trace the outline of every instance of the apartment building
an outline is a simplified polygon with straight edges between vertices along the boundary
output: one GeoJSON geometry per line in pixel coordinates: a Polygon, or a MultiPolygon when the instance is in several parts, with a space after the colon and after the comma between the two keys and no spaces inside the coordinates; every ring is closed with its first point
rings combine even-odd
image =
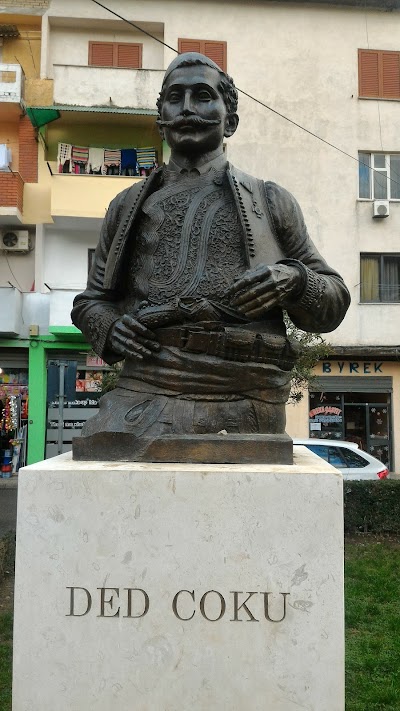
{"type": "MultiPolygon", "coordinates": [[[[18,157],[28,155],[14,133],[6,135],[0,113],[0,143],[14,142],[11,170],[23,184],[22,203],[0,207],[1,232],[29,233],[29,249],[18,252],[9,249],[0,254],[0,297],[9,299],[6,319],[0,318],[0,341],[8,353],[16,343],[29,359],[28,461],[35,461],[69,447],[72,435],[96,405],[95,387],[103,366],[94,359],[69,317],[73,298],[84,286],[104,213],[111,198],[152,169],[153,165],[168,160],[168,148],[161,143],[155,124],[155,105],[164,70],[178,51],[196,49],[210,55],[233,76],[238,88],[262,101],[269,109],[241,93],[239,103],[240,126],[226,146],[228,160],[249,173],[282,184],[294,194],[302,207],[311,237],[329,263],[344,276],[353,300],[344,324],[327,336],[333,355],[316,366],[317,379],[299,405],[287,407],[289,435],[302,437],[312,435],[354,439],[394,468],[400,465],[400,439],[396,433],[400,419],[399,313],[400,309],[400,141],[398,128],[400,105],[400,10],[389,0],[327,2],[206,0],[200,3],[189,0],[103,0],[110,11],[89,0],[56,0],[36,4],[35,14],[6,15],[4,1],[0,6],[0,21],[20,28],[22,20],[38,34],[31,92],[26,95],[29,68],[22,66],[26,90],[13,105],[14,124],[27,126],[37,148],[37,183],[18,157]],[[60,408],[60,381],[66,395],[60,408]]],[[[11,38],[3,38],[2,67],[12,60],[11,38]]],[[[10,103],[1,93],[0,112],[10,103]]],[[[11,176],[0,171],[0,181],[11,176]]]]}

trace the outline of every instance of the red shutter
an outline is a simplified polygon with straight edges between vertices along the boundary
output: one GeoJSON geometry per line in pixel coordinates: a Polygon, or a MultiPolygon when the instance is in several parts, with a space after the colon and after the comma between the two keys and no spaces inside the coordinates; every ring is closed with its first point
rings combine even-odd
{"type": "Polygon", "coordinates": [[[359,95],[362,97],[379,97],[379,55],[378,51],[368,50],[359,50],[359,95]]]}
{"type": "Polygon", "coordinates": [[[382,67],[383,79],[382,96],[385,98],[400,98],[400,52],[382,52],[382,67]]]}
{"type": "Polygon", "coordinates": [[[227,64],[226,57],[227,53],[226,51],[227,47],[226,42],[220,41],[221,42],[213,41],[204,41],[203,53],[221,67],[222,70],[226,72],[226,68],[227,64]]]}
{"type": "Polygon", "coordinates": [[[178,49],[180,53],[191,52],[197,52],[203,54],[212,60],[217,64],[226,72],[227,60],[227,44],[223,41],[200,40],[188,39],[178,39],[178,49]]]}
{"type": "Polygon", "coordinates": [[[107,66],[109,67],[113,66],[114,50],[114,43],[110,42],[89,42],[89,65],[94,66],[107,66]]]}
{"type": "Polygon", "coordinates": [[[116,43],[116,51],[115,64],[117,67],[132,68],[141,68],[142,64],[142,44],[120,43],[116,43]]]}
{"type": "Polygon", "coordinates": [[[201,42],[200,40],[178,39],[178,49],[179,53],[193,52],[202,53],[201,42]]]}

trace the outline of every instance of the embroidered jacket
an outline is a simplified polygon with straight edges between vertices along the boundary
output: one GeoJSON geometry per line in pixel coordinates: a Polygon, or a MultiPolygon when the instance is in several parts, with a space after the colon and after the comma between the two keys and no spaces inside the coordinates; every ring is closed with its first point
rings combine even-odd
{"type": "MultiPolygon", "coordinates": [[[[229,164],[226,174],[240,221],[244,239],[246,269],[261,263],[270,265],[279,262],[295,265],[302,270],[303,290],[295,303],[285,306],[294,324],[305,331],[325,332],[334,330],[342,320],[350,302],[349,293],[340,275],[328,265],[316,249],[308,234],[300,207],[293,196],[283,188],[271,182],[264,182],[246,174],[229,164]]],[[[126,298],[124,291],[125,274],[132,249],[132,243],[140,230],[143,203],[161,186],[164,168],[160,168],[152,173],[146,180],[136,184],[119,194],[111,203],[104,221],[92,268],[85,291],[75,298],[71,316],[74,324],[79,327],[96,352],[109,364],[122,359],[108,348],[107,337],[114,322],[125,312],[126,298]]],[[[263,320],[265,324],[280,323],[282,332],[282,309],[272,309],[263,320]]]]}

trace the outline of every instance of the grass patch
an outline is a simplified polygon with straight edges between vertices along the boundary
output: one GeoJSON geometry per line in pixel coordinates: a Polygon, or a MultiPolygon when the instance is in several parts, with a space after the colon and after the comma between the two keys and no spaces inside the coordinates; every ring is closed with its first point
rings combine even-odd
{"type": "Polygon", "coordinates": [[[0,711],[10,711],[11,707],[12,649],[12,613],[8,612],[4,612],[0,614],[0,711]]]}
{"type": "Polygon", "coordinates": [[[400,585],[400,542],[361,536],[351,541],[346,541],[345,572],[346,600],[346,711],[400,711],[400,605],[399,601],[400,585]]]}

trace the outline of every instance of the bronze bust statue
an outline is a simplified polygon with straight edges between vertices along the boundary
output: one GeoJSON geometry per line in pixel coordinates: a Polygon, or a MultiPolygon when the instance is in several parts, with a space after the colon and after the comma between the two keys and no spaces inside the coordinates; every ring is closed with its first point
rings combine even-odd
{"type": "Polygon", "coordinates": [[[310,240],[299,205],[290,193],[278,185],[251,177],[227,162],[223,150],[223,139],[231,137],[238,127],[237,93],[232,79],[207,57],[193,52],[179,55],[167,69],[158,101],[160,131],[172,150],[170,162],[117,196],[108,208],[86,290],[75,298],[72,318],[96,351],[109,364],[125,360],[116,389],[102,396],[98,413],[85,424],[81,437],[74,440],[73,453],[75,459],[189,462],[255,462],[288,463],[292,461],[292,442],[285,432],[285,404],[289,395],[291,370],[298,356],[298,344],[287,338],[282,311],[286,310],[295,324],[305,331],[329,332],[341,323],[351,299],[341,276],[327,265],[310,240]]]}

